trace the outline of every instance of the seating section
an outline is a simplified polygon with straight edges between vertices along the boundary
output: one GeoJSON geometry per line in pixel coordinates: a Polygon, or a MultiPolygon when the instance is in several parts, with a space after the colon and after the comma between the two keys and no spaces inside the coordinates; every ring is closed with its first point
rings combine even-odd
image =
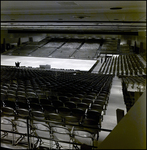
{"type": "Polygon", "coordinates": [[[57,38],[51,37],[53,38],[46,37],[46,38],[38,42],[27,42],[20,45],[11,49],[10,50],[3,53],[3,55],[23,56],[44,57],[61,58],[67,58],[86,59],[93,59],[97,57],[97,54],[100,47],[101,40],[99,39],[81,39],[63,38],[57,38]]]}
{"type": "Polygon", "coordinates": [[[30,146],[34,147],[41,147],[70,149],[75,149],[81,146],[81,144],[86,144],[93,147],[93,141],[99,137],[99,133],[101,130],[101,123],[109,102],[109,96],[113,75],[92,74],[87,72],[77,72],[76,75],[71,72],[57,72],[46,70],[41,70],[30,68],[21,68],[9,67],[1,66],[1,112],[2,114],[1,119],[2,130],[7,130],[7,132],[1,131],[1,140],[4,141],[14,142],[14,145],[24,144],[28,147],[28,138],[27,133],[29,133],[30,146]],[[13,131],[13,133],[8,133],[8,131],[13,131]],[[8,126],[5,129],[5,124],[8,126]]]}
{"type": "Polygon", "coordinates": [[[107,57],[101,66],[98,72],[101,74],[111,74],[116,75],[120,77],[125,76],[137,76],[141,75],[142,76],[146,75],[146,71],[145,71],[146,69],[144,68],[146,68],[137,56],[136,54],[130,54],[126,55],[122,55],[114,56],[107,57]]]}
{"type": "Polygon", "coordinates": [[[105,38],[107,39],[103,39],[103,43],[101,49],[100,48],[100,53],[105,54],[117,54],[118,53],[117,48],[118,40],[113,38],[105,38]]]}

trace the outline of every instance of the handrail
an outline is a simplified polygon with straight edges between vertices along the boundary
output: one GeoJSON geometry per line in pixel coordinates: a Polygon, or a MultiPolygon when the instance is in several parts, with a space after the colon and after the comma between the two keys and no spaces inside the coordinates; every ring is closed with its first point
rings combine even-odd
{"type": "MultiPolygon", "coordinates": [[[[60,140],[56,140],[51,138],[49,138],[38,136],[33,135],[29,134],[30,137],[40,138],[53,141],[58,142],[67,143],[70,144],[81,145],[83,144],[73,142],[69,142],[60,140]]],[[[9,131],[0,129],[0,131],[12,133],[22,135],[27,136],[27,132],[26,134],[22,133],[15,132],[13,131],[9,131]]],[[[89,147],[98,148],[95,146],[91,146],[89,147]]]]}

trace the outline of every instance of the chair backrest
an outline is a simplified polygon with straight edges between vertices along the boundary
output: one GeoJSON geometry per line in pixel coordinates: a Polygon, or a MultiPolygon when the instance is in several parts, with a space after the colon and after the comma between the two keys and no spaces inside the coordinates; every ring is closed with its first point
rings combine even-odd
{"type": "Polygon", "coordinates": [[[91,107],[91,109],[98,110],[98,111],[102,111],[103,110],[103,106],[99,104],[92,104],[91,107]]]}
{"type": "Polygon", "coordinates": [[[81,103],[83,102],[77,104],[77,108],[79,108],[84,109],[84,110],[89,108],[89,105],[86,103],[81,103]]]}
{"type": "Polygon", "coordinates": [[[79,108],[73,108],[72,111],[72,115],[77,117],[78,118],[84,117],[85,113],[85,111],[83,109],[79,108]]]}
{"type": "Polygon", "coordinates": [[[63,121],[63,119],[59,114],[55,113],[49,113],[47,116],[48,119],[52,121],[59,121],[59,122],[63,121]]]}
{"type": "Polygon", "coordinates": [[[101,117],[101,112],[100,112],[96,110],[88,110],[87,113],[87,118],[92,119],[98,122],[100,121],[101,117]]]}
{"type": "Polygon", "coordinates": [[[52,105],[56,108],[60,108],[59,107],[63,106],[63,102],[59,100],[55,100],[51,102],[54,104],[52,105]]]}
{"type": "MultiPolygon", "coordinates": [[[[27,122],[20,120],[15,120],[16,128],[17,132],[27,134],[27,122]]],[[[29,126],[30,126],[30,125],[29,124],[29,126]]]]}
{"type": "Polygon", "coordinates": [[[57,100],[58,100],[58,97],[56,96],[48,96],[48,99],[52,101],[57,100]]]}
{"type": "Polygon", "coordinates": [[[36,103],[30,103],[29,105],[31,110],[37,110],[42,111],[42,106],[41,108],[40,104],[36,103]]]}
{"type": "MultiPolygon", "coordinates": [[[[27,99],[25,95],[26,94],[22,95],[17,95],[17,101],[27,101],[27,99]]],[[[19,92],[19,94],[20,94],[20,93],[19,92]]]]}
{"type": "Polygon", "coordinates": [[[45,99],[40,99],[40,103],[43,105],[48,104],[46,105],[51,105],[52,101],[51,103],[51,100],[45,99]]]}
{"type": "Polygon", "coordinates": [[[66,96],[59,96],[59,100],[60,100],[64,103],[67,101],[69,101],[69,98],[66,96]]]}
{"type": "Polygon", "coordinates": [[[45,116],[43,112],[39,111],[31,111],[31,114],[34,120],[35,119],[41,120],[45,119],[45,116]]]}
{"type": "Polygon", "coordinates": [[[56,112],[56,108],[55,107],[51,105],[43,104],[42,106],[45,114],[47,115],[49,113],[55,113],[56,112]]]}
{"type": "Polygon", "coordinates": [[[14,116],[15,114],[15,112],[13,108],[9,107],[2,107],[2,114],[1,115],[14,116]]]}
{"type": "Polygon", "coordinates": [[[17,117],[26,118],[30,116],[30,114],[29,110],[20,108],[18,109],[16,109],[17,117]]]}
{"type": "Polygon", "coordinates": [[[71,116],[65,116],[64,120],[66,125],[79,125],[79,118],[78,118],[75,116],[69,115],[71,116]]]}
{"type": "Polygon", "coordinates": [[[4,103],[6,107],[10,107],[14,109],[16,108],[16,103],[13,101],[5,100],[4,103]]]}
{"type": "MultiPolygon", "coordinates": [[[[70,142],[71,138],[70,135],[70,131],[67,129],[69,128],[58,126],[54,127],[51,128],[54,138],[61,141],[65,141],[70,142]]],[[[66,143],[62,144],[65,145],[65,144],[66,143]]]]}
{"type": "Polygon", "coordinates": [[[76,103],[80,103],[81,101],[82,100],[78,97],[73,97],[69,99],[71,100],[69,101],[72,101],[76,103]]]}
{"type": "Polygon", "coordinates": [[[88,145],[92,146],[93,144],[93,137],[91,133],[87,131],[82,130],[78,129],[80,130],[75,129],[73,132],[74,141],[77,143],[85,144],[88,145]]]}
{"type": "Polygon", "coordinates": [[[104,100],[96,100],[95,99],[94,104],[98,104],[102,105],[102,106],[106,104],[106,101],[104,100]]]}
{"type": "MultiPolygon", "coordinates": [[[[12,121],[4,117],[5,118],[1,117],[1,130],[13,131],[12,130],[13,126],[12,125],[12,121]]],[[[2,135],[2,134],[1,133],[1,135],[2,135]]]]}
{"type": "Polygon", "coordinates": [[[16,104],[18,108],[30,109],[29,108],[29,106],[27,102],[26,101],[22,102],[23,101],[17,101],[16,104]]]}
{"type": "Polygon", "coordinates": [[[88,98],[92,100],[94,100],[96,96],[95,95],[91,95],[89,94],[85,96],[87,97],[85,98],[88,98]]]}
{"type": "Polygon", "coordinates": [[[71,114],[71,109],[70,109],[67,107],[59,107],[58,109],[58,113],[62,116],[66,116],[71,114]]]}
{"type": "Polygon", "coordinates": [[[9,93],[8,95],[7,93],[7,100],[12,101],[14,101],[15,103],[16,99],[16,95],[14,94],[9,93]]]}
{"type": "Polygon", "coordinates": [[[89,98],[83,98],[82,101],[83,103],[87,103],[88,104],[93,103],[93,100],[89,98]]]}
{"type": "Polygon", "coordinates": [[[72,101],[67,101],[69,102],[65,102],[65,106],[71,109],[76,108],[76,103],[72,101]]]}
{"type": "Polygon", "coordinates": [[[31,103],[39,103],[39,99],[36,97],[28,97],[28,101],[31,103]]]}

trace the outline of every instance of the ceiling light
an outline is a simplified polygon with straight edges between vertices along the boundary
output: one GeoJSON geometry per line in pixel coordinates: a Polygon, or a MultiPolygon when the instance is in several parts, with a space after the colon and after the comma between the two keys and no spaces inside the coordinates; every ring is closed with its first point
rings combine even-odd
{"type": "Polygon", "coordinates": [[[89,16],[72,16],[75,18],[83,19],[84,18],[89,18],[89,16]]]}
{"type": "Polygon", "coordinates": [[[59,4],[64,6],[67,5],[78,5],[74,2],[56,2],[59,4]]]}
{"type": "Polygon", "coordinates": [[[80,16],[77,18],[81,19],[86,18],[84,16],[80,16]]]}
{"type": "Polygon", "coordinates": [[[113,10],[118,10],[123,8],[121,7],[113,7],[109,9],[113,10]]]}

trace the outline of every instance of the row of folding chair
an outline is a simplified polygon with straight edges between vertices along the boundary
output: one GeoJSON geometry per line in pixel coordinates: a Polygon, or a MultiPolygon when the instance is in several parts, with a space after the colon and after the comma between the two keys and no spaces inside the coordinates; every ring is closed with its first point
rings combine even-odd
{"type": "Polygon", "coordinates": [[[144,70],[144,66],[137,56],[134,54],[130,54],[128,55],[120,55],[117,57],[108,58],[102,65],[99,71],[99,73],[104,74],[115,74],[115,69],[117,65],[117,74],[118,76],[123,75],[123,76],[130,75],[143,75],[145,74],[144,70]],[[118,60],[116,64],[116,62],[117,58],[118,60]],[[113,62],[114,60],[114,64],[113,62]]]}
{"type": "MultiPolygon", "coordinates": [[[[82,126],[73,126],[77,124],[77,118],[74,116],[68,116],[67,115],[66,120],[69,126],[71,125],[71,128],[62,124],[61,123],[61,119],[59,115],[55,113],[53,113],[49,114],[48,120],[44,120],[42,113],[37,111],[33,113],[33,122],[31,121],[29,125],[31,132],[30,130],[30,134],[33,135],[34,132],[37,136],[37,140],[35,143],[39,140],[41,140],[40,143],[41,145],[43,139],[41,139],[41,136],[44,136],[43,137],[47,135],[47,138],[50,138],[49,134],[52,134],[52,137],[54,137],[54,139],[59,140],[66,142],[67,137],[71,137],[69,138],[75,141],[73,142],[79,142],[87,144],[92,146],[92,142],[94,138],[94,133],[97,133],[98,129],[97,127],[95,130],[91,128],[91,129],[88,130],[89,127],[96,127],[97,125],[93,123],[90,119],[88,120],[89,119],[83,121],[91,121],[91,124],[88,124],[89,126],[83,128],[82,126]],[[64,135],[68,133],[72,133],[67,135],[64,135]],[[88,141],[84,141],[86,140],[88,139],[89,137],[89,140],[88,141]],[[84,137],[86,139],[84,140],[83,140],[84,137]],[[73,131],[73,127],[75,128],[73,131]],[[36,117],[35,115],[36,112],[36,117]],[[62,132],[65,131],[67,132],[62,132]],[[37,121],[38,119],[38,123],[37,121]],[[40,135],[40,139],[39,137],[40,135]]],[[[25,112],[24,111],[21,115],[21,109],[19,113],[18,111],[18,115],[14,120],[14,114],[12,110],[11,108],[10,110],[6,112],[6,110],[2,110],[2,112],[4,115],[9,114],[7,118],[8,120],[10,119],[10,121],[9,125],[7,120],[7,127],[12,131],[12,127],[9,126],[15,126],[16,133],[17,132],[23,133],[25,134],[27,132],[26,127],[26,123],[25,119],[23,120],[22,120],[18,117],[26,117],[28,114],[25,112]],[[13,116],[13,119],[11,119],[10,118],[10,116],[13,116]]],[[[23,142],[27,142],[27,139],[24,137],[27,135],[21,135],[23,136],[18,136],[17,139],[14,144],[16,145],[17,144],[23,140],[23,142]]],[[[65,146],[65,144],[61,145],[57,142],[56,141],[55,145],[59,148],[58,146],[65,146]]],[[[4,125],[6,122],[6,121],[1,123],[4,125]]],[[[86,123],[84,122],[83,124],[85,125],[86,123]]],[[[3,118],[2,120],[5,120],[6,118],[5,119],[3,118]]]]}
{"type": "Polygon", "coordinates": [[[142,63],[139,59],[135,54],[131,54],[127,55],[120,55],[119,58],[119,62],[118,60],[119,66],[118,64],[117,74],[120,75],[126,76],[127,75],[143,75],[145,74],[144,70],[144,66],[140,64],[142,64],[142,63]]]}
{"type": "Polygon", "coordinates": [[[2,102],[5,103],[2,105],[7,106],[14,108],[14,109],[21,108],[35,110],[45,111],[49,109],[54,112],[58,112],[61,109],[65,107],[66,109],[70,109],[79,108],[84,110],[89,109],[92,105],[94,103],[100,105],[101,108],[105,110],[106,108],[103,106],[106,105],[108,101],[106,101],[107,99],[105,95],[100,94],[97,99],[98,100],[87,98],[83,98],[82,100],[76,97],[70,100],[65,98],[68,98],[66,97],[61,97],[63,98],[61,102],[61,100],[54,99],[58,97],[53,97],[53,98],[49,100],[47,99],[40,99],[40,104],[38,100],[39,99],[30,99],[29,103],[27,103],[27,99],[24,103],[24,101],[17,101],[15,102],[6,100],[2,102]]]}

